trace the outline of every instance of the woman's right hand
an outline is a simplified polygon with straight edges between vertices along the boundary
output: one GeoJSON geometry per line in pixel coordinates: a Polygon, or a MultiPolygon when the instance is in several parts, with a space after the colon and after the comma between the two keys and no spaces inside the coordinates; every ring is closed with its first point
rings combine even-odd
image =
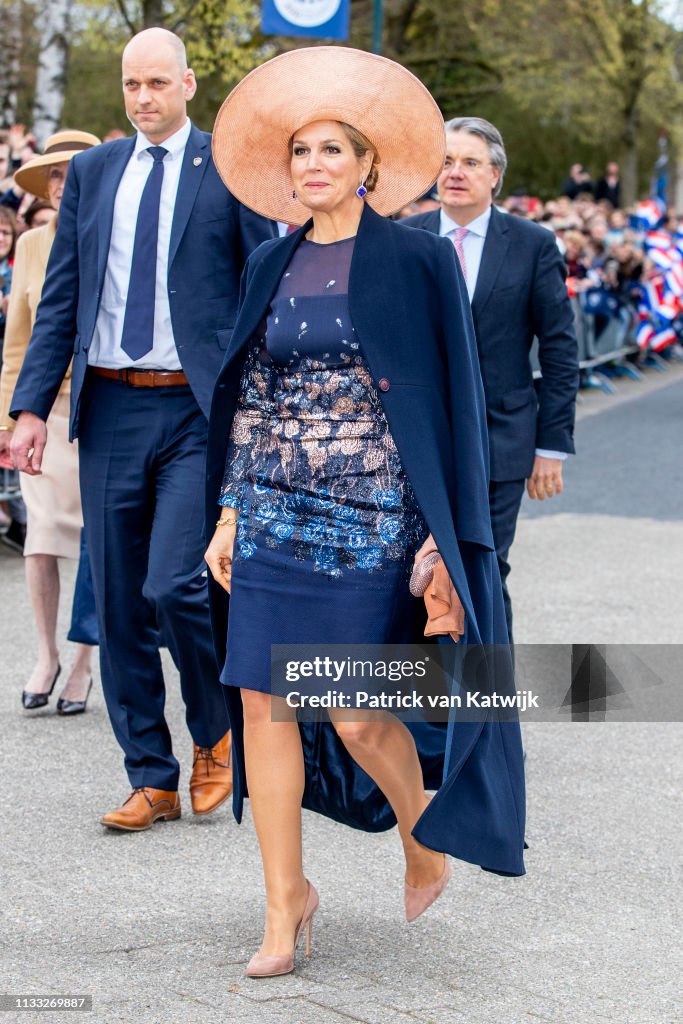
{"type": "Polygon", "coordinates": [[[431,533],[430,533],[420,548],[416,552],[414,560],[414,568],[416,568],[419,564],[427,555],[438,551],[437,545],[431,533]]]}
{"type": "Polygon", "coordinates": [[[236,524],[229,524],[216,527],[213,537],[205,554],[205,560],[214,580],[227,592],[231,592],[231,584],[233,553],[236,531],[236,524]]]}

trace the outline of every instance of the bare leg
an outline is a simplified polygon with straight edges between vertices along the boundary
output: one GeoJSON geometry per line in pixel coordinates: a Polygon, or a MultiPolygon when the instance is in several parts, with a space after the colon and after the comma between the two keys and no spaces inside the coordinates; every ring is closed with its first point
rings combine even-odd
{"type": "Polygon", "coordinates": [[[336,710],[330,713],[334,726],[348,751],[361,768],[374,780],[389,802],[396,816],[406,861],[406,880],[411,886],[422,887],[431,885],[439,879],[444,869],[444,855],[421,845],[411,835],[412,829],[428,804],[421,767],[412,735],[402,722],[393,715],[383,712],[343,712],[336,710]]]}
{"type": "Polygon", "coordinates": [[[36,664],[26,685],[25,689],[33,693],[45,693],[49,690],[57,668],[59,659],[56,637],[57,620],[60,586],[57,560],[56,556],[37,554],[25,557],[26,579],[37,629],[38,655],[36,664]]]}
{"type": "Polygon", "coordinates": [[[271,721],[271,701],[279,701],[285,708],[284,701],[259,692],[241,690],[244,712],[244,734],[245,764],[251,809],[262,856],[267,903],[265,932],[261,949],[262,955],[284,955],[291,952],[296,928],[304,913],[308,891],[302,862],[301,807],[304,785],[304,767],[300,735],[293,711],[288,721],[271,721]]]}
{"type": "Polygon", "coordinates": [[[75,701],[85,700],[88,692],[89,682],[92,675],[92,657],[93,647],[85,644],[74,644],[76,655],[67,683],[61,693],[62,698],[75,701]]]}

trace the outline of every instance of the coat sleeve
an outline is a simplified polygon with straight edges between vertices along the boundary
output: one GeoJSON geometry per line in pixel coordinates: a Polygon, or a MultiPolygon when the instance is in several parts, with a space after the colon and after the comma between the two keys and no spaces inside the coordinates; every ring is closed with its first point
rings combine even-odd
{"type": "MultiPolygon", "coordinates": [[[[507,692],[514,688],[499,571],[491,534],[488,495],[488,444],[483,387],[465,283],[451,244],[439,251],[439,284],[444,335],[447,351],[456,482],[454,515],[458,545],[474,617],[467,627],[467,644],[483,646],[486,675],[477,675],[477,688],[507,692]]],[[[469,721],[457,712],[449,720],[442,784],[413,830],[413,836],[422,844],[503,875],[524,875],[524,773],[519,723],[498,721],[493,716],[484,721],[469,721]]]]}
{"type": "Polygon", "coordinates": [[[13,396],[10,413],[15,420],[21,411],[30,411],[46,421],[71,361],[76,332],[79,285],[79,274],[77,220],[79,189],[75,159],[70,164],[59,212],[57,231],[51,251],[35,325],[13,396]]]}
{"type": "Polygon", "coordinates": [[[276,223],[253,212],[236,199],[233,199],[237,206],[237,212],[242,262],[245,263],[253,251],[264,241],[278,237],[276,223]]]}
{"type": "Polygon", "coordinates": [[[470,304],[464,279],[452,244],[446,239],[439,239],[439,287],[442,329],[445,344],[448,369],[451,424],[455,465],[456,505],[454,512],[458,539],[472,541],[490,549],[494,548],[491,530],[488,499],[489,473],[488,440],[484,394],[470,304]]]}
{"type": "Polygon", "coordinates": [[[28,298],[29,268],[29,254],[27,250],[27,238],[20,236],[17,245],[7,316],[3,354],[2,374],[0,380],[0,425],[13,429],[15,424],[9,415],[12,397],[31,336],[31,314],[28,298]]]}
{"type": "Polygon", "coordinates": [[[571,453],[575,451],[573,440],[576,395],[579,381],[578,349],[574,326],[574,317],[565,282],[566,268],[553,235],[548,231],[548,238],[544,240],[537,259],[532,289],[531,311],[533,328],[539,344],[538,354],[542,375],[536,433],[536,448],[571,453]]]}

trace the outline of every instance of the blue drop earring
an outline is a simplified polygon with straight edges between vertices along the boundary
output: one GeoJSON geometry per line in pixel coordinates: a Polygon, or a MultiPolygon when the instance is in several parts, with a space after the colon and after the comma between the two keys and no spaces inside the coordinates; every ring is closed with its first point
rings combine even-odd
{"type": "Polygon", "coordinates": [[[365,197],[368,191],[363,182],[362,179],[360,184],[356,191],[356,195],[361,199],[365,197]]]}

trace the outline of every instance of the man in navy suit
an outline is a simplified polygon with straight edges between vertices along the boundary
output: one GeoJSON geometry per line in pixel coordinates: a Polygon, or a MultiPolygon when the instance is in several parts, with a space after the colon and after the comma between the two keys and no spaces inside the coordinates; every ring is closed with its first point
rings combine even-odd
{"type": "Polygon", "coordinates": [[[486,400],[490,455],[490,506],[494,541],[503,583],[508,632],[512,640],[512,610],[506,583],[510,568],[508,560],[526,480],[529,497],[542,500],[561,493],[563,460],[574,451],[573,436],[576,391],[578,386],[578,352],[571,307],[565,284],[565,266],[552,233],[526,220],[500,212],[492,203],[501,190],[507,159],[502,138],[495,126],[480,118],[466,117],[449,120],[446,124],[446,162],[437,184],[442,209],[405,219],[400,223],[452,238],[465,277],[472,309],[486,400]],[[536,336],[542,376],[538,395],[534,386],[528,352],[536,336]]]}
{"type": "Polygon", "coordinates": [[[194,765],[190,785],[193,813],[206,815],[228,798],[232,785],[228,720],[212,643],[203,557],[203,488],[207,419],[212,391],[235,320],[241,272],[249,252],[275,233],[273,225],[242,207],[220,181],[211,158],[210,136],[191,125],[185,106],[197,89],[181,40],[168,31],[154,27],[132,38],[123,53],[123,89],[127,115],[138,135],[99,147],[99,159],[84,151],[71,164],[35,328],[12,403],[17,423],[11,451],[20,470],[39,474],[48,413],[73,356],[71,434],[79,439],[82,498],[101,638],[101,674],[106,703],[133,790],[123,806],[101,818],[106,826],[135,832],[180,816],[179,771],[164,715],[165,689],[158,647],[161,638],[179,670],[188,727],[194,741],[194,765]]]}

